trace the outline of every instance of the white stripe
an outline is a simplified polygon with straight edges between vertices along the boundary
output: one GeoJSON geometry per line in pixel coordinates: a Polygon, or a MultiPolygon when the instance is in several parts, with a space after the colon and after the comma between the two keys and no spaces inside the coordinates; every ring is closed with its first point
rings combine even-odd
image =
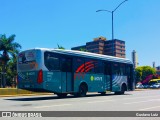
{"type": "Polygon", "coordinates": [[[142,103],[147,102],[154,101],[154,98],[153,100],[141,101],[136,102],[124,103],[125,104],[131,104],[142,103]]]}
{"type": "Polygon", "coordinates": [[[142,98],[146,98],[153,97],[151,98],[159,96],[160,98],[160,95],[155,95],[157,96],[152,96],[140,97],[128,98],[123,98],[123,100],[132,99],[142,98]]]}
{"type": "Polygon", "coordinates": [[[154,106],[156,107],[152,107],[141,109],[140,110],[140,111],[152,109],[157,108],[159,108],[160,106],[154,106]]]}
{"type": "Polygon", "coordinates": [[[111,102],[115,100],[106,100],[104,101],[96,101],[86,102],[89,103],[98,103],[111,101],[111,102]]]}
{"type": "Polygon", "coordinates": [[[36,108],[41,108],[54,107],[67,106],[72,105],[70,104],[60,104],[58,105],[53,105],[47,106],[43,106],[33,107],[36,108]]]}

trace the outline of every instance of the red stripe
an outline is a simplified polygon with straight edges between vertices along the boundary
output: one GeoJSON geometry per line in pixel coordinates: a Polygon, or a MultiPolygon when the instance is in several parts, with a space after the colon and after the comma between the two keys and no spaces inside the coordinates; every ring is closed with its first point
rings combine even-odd
{"type": "Polygon", "coordinates": [[[85,65],[85,70],[84,68],[80,70],[82,71],[79,72],[84,72],[87,67],[93,65],[90,63],[86,64],[85,65]],[[86,66],[87,65],[89,66],[86,66]]]}
{"type": "Polygon", "coordinates": [[[77,68],[76,72],[80,72],[84,71],[84,65],[87,65],[93,62],[94,61],[91,61],[87,62],[83,64],[79,67],[77,68]]]}
{"type": "Polygon", "coordinates": [[[84,69],[84,64],[81,65],[81,66],[77,68],[76,72],[79,72],[83,67],[84,69]]]}
{"type": "Polygon", "coordinates": [[[75,74],[74,75],[74,79],[76,79],[77,75],[79,80],[80,78],[81,77],[84,79],[85,74],[83,73],[85,69],[84,70],[85,65],[87,69],[87,73],[90,69],[94,68],[94,64],[91,64],[95,61],[91,61],[87,62],[83,64],[79,67],[77,69],[75,74]],[[78,72],[81,72],[79,75],[78,72]]]}
{"type": "Polygon", "coordinates": [[[89,69],[87,68],[94,66],[94,64],[89,64],[91,65],[86,66],[85,69],[89,69]]]}
{"type": "Polygon", "coordinates": [[[86,68],[86,72],[87,72],[95,67],[93,65],[91,68],[90,66],[87,70],[86,68]]]}

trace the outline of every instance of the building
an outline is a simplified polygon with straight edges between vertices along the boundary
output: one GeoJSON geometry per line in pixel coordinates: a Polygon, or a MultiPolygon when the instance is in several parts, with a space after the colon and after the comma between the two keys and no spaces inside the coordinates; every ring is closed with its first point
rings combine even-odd
{"type": "Polygon", "coordinates": [[[70,48],[73,50],[80,50],[84,49],[89,52],[100,54],[108,55],[118,57],[125,58],[126,54],[125,53],[125,42],[121,40],[116,39],[112,40],[106,40],[106,38],[104,37],[97,37],[99,38],[94,38],[94,40],[90,42],[87,42],[86,45],[75,47],[70,48]]]}
{"type": "Polygon", "coordinates": [[[137,54],[135,50],[133,50],[132,55],[132,60],[134,67],[134,69],[137,68],[138,64],[138,58],[137,54]]]}
{"type": "Polygon", "coordinates": [[[155,69],[160,71],[160,66],[156,67],[157,68],[155,69]]]}
{"type": "Polygon", "coordinates": [[[155,62],[153,62],[153,68],[156,69],[155,64],[155,62]]]}
{"type": "Polygon", "coordinates": [[[156,74],[160,75],[160,66],[159,66],[157,67],[156,68],[156,74]]]}
{"type": "Polygon", "coordinates": [[[104,53],[106,55],[114,56],[124,58],[126,57],[125,50],[125,42],[121,40],[115,39],[113,40],[109,40],[105,42],[104,53]]]}

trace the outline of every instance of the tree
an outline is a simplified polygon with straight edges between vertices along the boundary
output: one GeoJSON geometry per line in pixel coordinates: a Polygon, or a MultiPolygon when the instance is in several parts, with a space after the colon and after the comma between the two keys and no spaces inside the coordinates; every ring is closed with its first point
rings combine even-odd
{"type": "Polygon", "coordinates": [[[5,87],[6,85],[6,81],[5,76],[7,68],[8,61],[12,59],[10,58],[15,58],[16,60],[16,56],[19,51],[19,50],[21,47],[21,45],[19,43],[15,42],[14,43],[15,35],[12,35],[7,38],[5,34],[3,35],[1,35],[0,38],[0,52],[2,52],[1,57],[0,55],[0,59],[2,64],[2,74],[3,72],[2,76],[3,80],[2,78],[2,87],[5,87]]]}
{"type": "Polygon", "coordinates": [[[85,52],[89,52],[84,48],[80,48],[79,50],[85,52]]]}
{"type": "Polygon", "coordinates": [[[137,67],[135,71],[136,71],[136,81],[139,82],[143,81],[147,76],[156,74],[156,70],[153,68],[149,66],[140,66],[142,67],[137,67]]]}
{"type": "Polygon", "coordinates": [[[58,48],[59,49],[63,49],[64,51],[65,48],[57,44],[58,48]]]}

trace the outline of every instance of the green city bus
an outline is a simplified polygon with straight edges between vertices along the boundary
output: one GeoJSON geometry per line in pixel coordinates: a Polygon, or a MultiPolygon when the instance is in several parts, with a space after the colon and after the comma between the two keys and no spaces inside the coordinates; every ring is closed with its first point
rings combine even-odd
{"type": "Polygon", "coordinates": [[[36,49],[31,49],[23,51],[18,54],[17,71],[18,69],[18,88],[23,89],[34,91],[47,91],[52,92],[56,94],[60,97],[64,97],[70,94],[83,97],[86,96],[87,92],[96,92],[104,94],[108,91],[115,92],[115,94],[124,94],[124,92],[130,90],[130,91],[134,90],[134,72],[133,65],[131,61],[127,59],[110,56],[86,52],[70,50],[53,49],[41,48],[34,48],[36,49]]]}

